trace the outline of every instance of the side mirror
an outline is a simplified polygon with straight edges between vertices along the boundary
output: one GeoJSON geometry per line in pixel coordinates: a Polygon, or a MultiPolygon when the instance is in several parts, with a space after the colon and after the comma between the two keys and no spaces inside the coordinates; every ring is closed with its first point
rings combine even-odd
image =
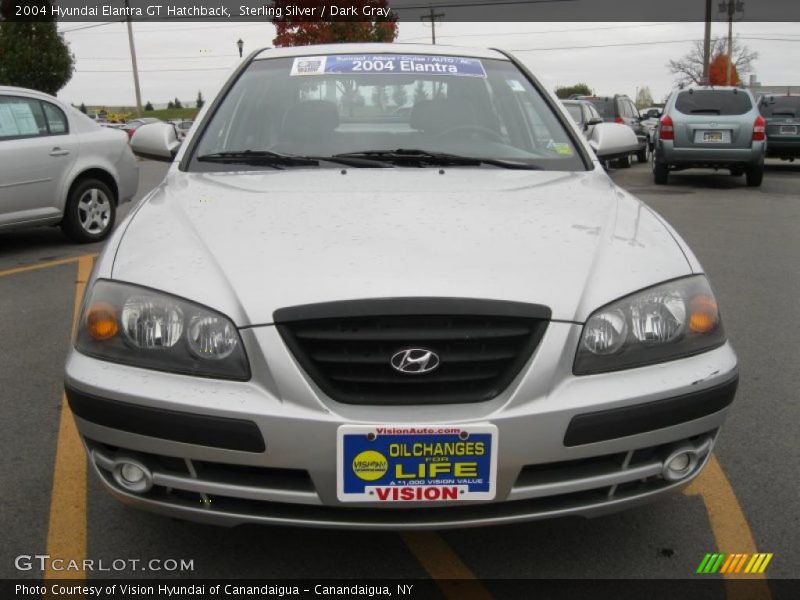
{"type": "Polygon", "coordinates": [[[630,127],[615,123],[608,123],[604,122],[597,125],[592,132],[592,136],[589,140],[590,145],[601,160],[610,160],[628,155],[638,150],[638,141],[635,133],[630,127]]]}
{"type": "Polygon", "coordinates": [[[131,148],[134,153],[139,156],[156,160],[170,162],[174,159],[180,145],[177,131],[174,125],[170,123],[152,123],[143,125],[136,129],[131,140],[131,148]]]}

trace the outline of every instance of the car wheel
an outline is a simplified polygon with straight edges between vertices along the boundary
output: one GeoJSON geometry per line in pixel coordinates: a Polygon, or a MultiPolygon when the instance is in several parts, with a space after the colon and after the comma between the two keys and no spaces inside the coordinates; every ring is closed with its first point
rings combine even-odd
{"type": "Polygon", "coordinates": [[[629,168],[631,165],[630,156],[625,156],[618,159],[617,162],[619,168],[629,168]]]}
{"type": "Polygon", "coordinates": [[[649,150],[648,145],[644,145],[646,146],[636,153],[638,163],[647,163],[649,159],[649,150]]]}
{"type": "Polygon", "coordinates": [[[61,226],[65,234],[74,241],[80,243],[88,243],[100,241],[106,238],[113,229],[116,213],[116,200],[113,193],[107,185],[98,179],[83,179],[74,186],[68,198],[61,226]]]}
{"type": "Polygon", "coordinates": [[[764,171],[764,167],[763,163],[747,168],[746,175],[746,182],[748,186],[753,187],[757,187],[761,185],[763,179],[764,171]]]}
{"type": "Polygon", "coordinates": [[[655,152],[651,153],[651,163],[655,184],[664,185],[668,183],[669,172],[669,168],[667,164],[657,160],[655,152]]]}

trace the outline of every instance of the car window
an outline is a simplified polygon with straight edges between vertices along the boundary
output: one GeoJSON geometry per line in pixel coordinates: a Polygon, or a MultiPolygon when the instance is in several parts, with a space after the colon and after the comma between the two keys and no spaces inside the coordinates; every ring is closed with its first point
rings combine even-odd
{"type": "Polygon", "coordinates": [[[604,97],[588,97],[584,99],[590,102],[596,109],[601,116],[606,119],[612,119],[616,116],[615,112],[613,99],[604,97]]]}
{"type": "Polygon", "coordinates": [[[68,133],[68,126],[65,114],[57,107],[47,102],[41,102],[44,111],[50,135],[58,135],[68,133]]]}
{"type": "Polygon", "coordinates": [[[30,137],[35,137],[48,134],[47,124],[39,101],[34,99],[11,96],[0,96],[0,140],[9,139],[16,139],[30,137]]]}
{"type": "Polygon", "coordinates": [[[193,153],[191,168],[201,170],[217,169],[221,166],[195,160],[197,156],[230,151],[265,150],[295,155],[322,156],[354,152],[411,149],[473,157],[525,161],[550,170],[582,170],[586,168],[558,115],[511,61],[426,55],[384,54],[368,55],[338,55],[259,59],[252,62],[231,88],[203,130],[193,153]]]}
{"type": "Polygon", "coordinates": [[[768,96],[761,99],[759,109],[762,115],[766,117],[780,116],[789,117],[795,117],[800,116],[800,96],[768,96]]]}
{"type": "Polygon", "coordinates": [[[576,123],[580,124],[582,121],[582,117],[581,106],[576,104],[567,104],[566,107],[571,117],[576,123]]]}
{"type": "Polygon", "coordinates": [[[589,113],[589,117],[590,119],[595,118],[602,118],[600,114],[597,110],[593,104],[587,104],[586,107],[589,113]]]}
{"type": "Polygon", "coordinates": [[[748,94],[737,89],[722,89],[720,90],[691,90],[679,92],[675,104],[675,109],[684,114],[703,114],[728,116],[744,114],[751,110],[753,105],[748,94]]]}
{"type": "Polygon", "coordinates": [[[631,117],[635,118],[639,118],[639,112],[635,105],[632,101],[628,100],[627,101],[629,112],[631,117]]]}

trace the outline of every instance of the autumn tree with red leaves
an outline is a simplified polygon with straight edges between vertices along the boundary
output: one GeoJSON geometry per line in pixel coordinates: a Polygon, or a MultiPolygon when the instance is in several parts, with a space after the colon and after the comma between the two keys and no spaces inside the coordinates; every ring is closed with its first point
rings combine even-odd
{"type": "Polygon", "coordinates": [[[317,0],[274,0],[273,6],[281,10],[282,18],[273,18],[272,22],[276,28],[276,35],[272,44],[277,47],[310,45],[315,44],[373,42],[393,42],[397,36],[397,16],[391,13],[386,16],[376,16],[369,20],[365,20],[364,14],[375,14],[377,8],[388,9],[388,0],[325,0],[330,15],[330,7],[334,6],[342,9],[355,7],[356,16],[337,16],[335,20],[319,21],[321,3],[317,0]],[[309,18],[286,16],[288,5],[302,9],[316,8],[315,13],[309,13],[309,18]]]}
{"type": "Polygon", "coordinates": [[[729,62],[727,54],[720,53],[716,55],[709,65],[709,81],[710,85],[720,86],[729,85],[739,85],[740,79],[734,63],[731,69],[731,78],[729,84],[727,78],[729,62]]]}

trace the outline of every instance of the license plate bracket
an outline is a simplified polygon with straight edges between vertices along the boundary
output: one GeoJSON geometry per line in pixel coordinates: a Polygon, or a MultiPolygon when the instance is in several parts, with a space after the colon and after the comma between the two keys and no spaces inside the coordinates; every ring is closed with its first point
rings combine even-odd
{"type": "Polygon", "coordinates": [[[797,126],[795,125],[784,125],[780,126],[780,133],[784,135],[796,135],[797,133],[797,126]]]}
{"type": "Polygon", "coordinates": [[[703,131],[702,138],[705,143],[722,143],[724,140],[724,136],[722,131],[703,131]]]}
{"type": "Polygon", "coordinates": [[[453,502],[475,500],[494,500],[496,493],[497,446],[498,434],[496,425],[483,424],[437,426],[421,425],[341,425],[337,434],[337,497],[340,502],[363,502],[389,504],[413,502],[453,502]]]}

